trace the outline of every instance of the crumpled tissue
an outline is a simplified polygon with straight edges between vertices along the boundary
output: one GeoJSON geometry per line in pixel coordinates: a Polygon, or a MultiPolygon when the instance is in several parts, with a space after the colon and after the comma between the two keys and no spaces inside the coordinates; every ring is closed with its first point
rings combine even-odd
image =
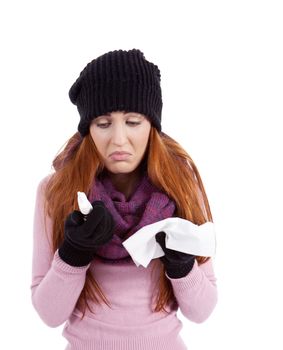
{"type": "Polygon", "coordinates": [[[188,220],[177,217],[168,218],[143,227],[122,243],[129,253],[137,266],[141,265],[146,268],[152,259],[162,257],[164,253],[160,245],[155,239],[155,235],[159,232],[164,231],[166,235],[165,240],[165,246],[170,249],[194,255],[200,256],[211,257],[215,255],[216,245],[216,239],[214,225],[212,222],[207,222],[201,225],[197,225],[188,220]]]}

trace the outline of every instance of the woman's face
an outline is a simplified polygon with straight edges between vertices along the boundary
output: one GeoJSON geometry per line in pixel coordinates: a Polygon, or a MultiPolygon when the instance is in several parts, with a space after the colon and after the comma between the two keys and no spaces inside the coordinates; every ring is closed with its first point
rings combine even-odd
{"type": "Polygon", "coordinates": [[[93,120],[90,126],[90,133],[95,144],[99,152],[103,158],[107,169],[114,174],[127,173],[134,171],[140,163],[145,153],[151,127],[151,124],[145,115],[134,112],[115,111],[98,117],[93,120]],[[114,152],[124,152],[124,154],[119,154],[114,152]]]}

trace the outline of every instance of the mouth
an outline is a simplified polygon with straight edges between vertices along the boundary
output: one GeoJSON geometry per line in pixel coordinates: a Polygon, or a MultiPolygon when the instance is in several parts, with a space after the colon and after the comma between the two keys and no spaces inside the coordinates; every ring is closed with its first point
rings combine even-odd
{"type": "Polygon", "coordinates": [[[127,152],[115,152],[111,153],[109,157],[113,160],[119,161],[120,160],[125,160],[131,156],[131,154],[127,152]]]}
{"type": "Polygon", "coordinates": [[[130,155],[130,153],[123,151],[117,151],[112,153],[111,152],[110,157],[114,155],[130,155]]]}

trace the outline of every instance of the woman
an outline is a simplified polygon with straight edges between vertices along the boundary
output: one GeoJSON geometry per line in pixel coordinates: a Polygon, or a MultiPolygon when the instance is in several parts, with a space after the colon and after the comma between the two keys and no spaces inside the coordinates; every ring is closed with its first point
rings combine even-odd
{"type": "Polygon", "coordinates": [[[70,100],[77,106],[80,117],[78,132],[74,134],[53,161],[55,172],[45,177],[38,185],[34,219],[34,238],[32,274],[32,302],[41,319],[51,327],[57,327],[65,322],[63,335],[68,341],[67,349],[124,349],[171,349],[178,350],[187,349],[179,334],[182,324],[176,314],[179,307],[185,317],[194,322],[204,322],[209,316],[217,303],[217,288],[211,258],[191,255],[165,248],[165,232],[157,232],[155,238],[165,253],[163,257],[151,260],[147,268],[136,266],[122,243],[142,227],[173,216],[179,217],[200,225],[213,219],[199,173],[191,158],[178,143],[161,131],[161,119],[162,101],[159,70],[156,65],[146,60],[141,50],[134,49],[129,51],[119,50],[109,52],[88,63],[69,91],[70,100]],[[78,209],[77,191],[85,192],[93,208],[86,218],[78,209]]]}

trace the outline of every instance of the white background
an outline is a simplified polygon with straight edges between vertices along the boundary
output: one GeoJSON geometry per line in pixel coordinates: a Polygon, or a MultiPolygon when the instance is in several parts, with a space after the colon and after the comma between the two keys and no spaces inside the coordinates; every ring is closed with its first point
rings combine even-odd
{"type": "Polygon", "coordinates": [[[207,192],[217,232],[217,253],[214,264],[218,281],[219,301],[211,317],[203,324],[194,324],[180,316],[183,322],[182,336],[189,349],[282,349],[282,297],[283,293],[282,274],[282,132],[283,54],[282,50],[283,14],[281,1],[242,1],[104,1],[10,1],[1,1],[0,15],[1,51],[1,106],[1,255],[1,349],[64,349],[66,342],[61,335],[62,327],[50,328],[43,323],[31,305],[30,297],[33,213],[36,187],[41,178],[50,172],[52,159],[67,140],[76,130],[79,118],[76,108],[68,99],[68,90],[86,64],[94,58],[110,50],[138,48],[144,52],[146,58],[159,66],[162,75],[163,103],[162,124],[163,130],[178,141],[189,153],[197,165],[207,192]]]}

